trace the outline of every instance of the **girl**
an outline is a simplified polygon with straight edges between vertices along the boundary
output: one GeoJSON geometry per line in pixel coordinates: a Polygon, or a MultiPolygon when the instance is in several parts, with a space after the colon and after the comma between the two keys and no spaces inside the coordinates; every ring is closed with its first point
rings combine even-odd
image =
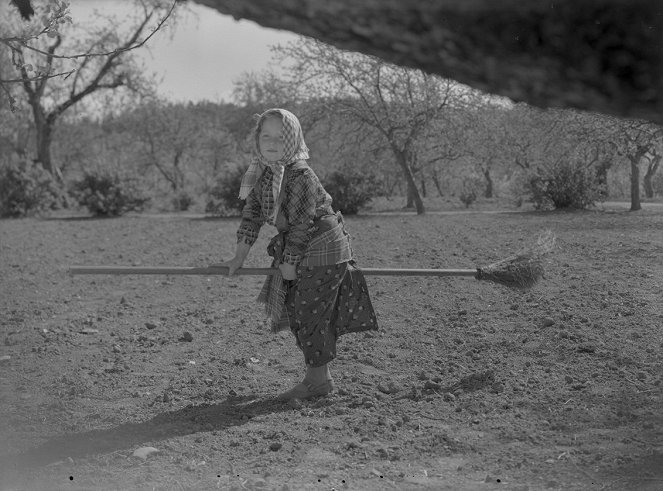
{"type": "Polygon", "coordinates": [[[333,211],[330,197],[311,168],[305,163],[309,156],[299,121],[292,113],[283,109],[271,109],[259,115],[255,131],[255,157],[241,182],[240,197],[246,201],[237,235],[238,239],[235,257],[217,265],[228,267],[230,276],[242,266],[264,222],[274,225],[278,232],[268,246],[268,254],[273,257],[272,267],[278,267],[278,273],[267,278],[257,300],[264,304],[274,332],[289,328],[295,336],[297,345],[303,353],[307,369],[302,382],[277,397],[281,400],[304,399],[329,394],[334,388],[328,365],[336,356],[337,337],[346,333],[377,329],[377,322],[363,275],[354,265],[349,236],[346,232],[341,214],[333,211]]]}

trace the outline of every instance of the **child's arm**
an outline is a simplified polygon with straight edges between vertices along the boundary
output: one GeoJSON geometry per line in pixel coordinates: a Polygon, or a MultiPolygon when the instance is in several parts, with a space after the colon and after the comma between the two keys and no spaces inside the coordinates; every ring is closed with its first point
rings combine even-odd
{"type": "Polygon", "coordinates": [[[259,232],[262,226],[265,222],[261,212],[261,203],[259,197],[261,194],[261,187],[259,182],[251,191],[247,197],[245,205],[242,211],[242,220],[237,232],[237,243],[235,255],[232,259],[211,265],[211,267],[229,267],[229,275],[233,275],[237,269],[241,268],[252,246],[258,238],[259,232]]]}
{"type": "Polygon", "coordinates": [[[237,269],[241,268],[250,250],[251,246],[243,241],[237,243],[235,255],[231,260],[225,261],[221,263],[212,264],[211,267],[228,267],[229,271],[228,273],[230,277],[235,273],[237,269]]]}

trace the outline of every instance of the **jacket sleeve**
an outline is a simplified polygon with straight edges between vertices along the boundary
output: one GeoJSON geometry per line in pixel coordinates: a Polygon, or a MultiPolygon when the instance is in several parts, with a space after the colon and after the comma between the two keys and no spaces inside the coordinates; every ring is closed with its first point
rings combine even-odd
{"type": "Polygon", "coordinates": [[[237,232],[237,241],[247,243],[250,247],[255,243],[258,237],[260,229],[265,222],[262,212],[261,197],[262,196],[260,178],[247,197],[241,214],[242,218],[240,225],[237,232]]]}

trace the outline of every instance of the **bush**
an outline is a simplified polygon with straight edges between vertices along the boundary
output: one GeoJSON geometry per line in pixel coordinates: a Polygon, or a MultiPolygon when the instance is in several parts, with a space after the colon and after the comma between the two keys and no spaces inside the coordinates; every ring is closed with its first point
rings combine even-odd
{"type": "Polygon", "coordinates": [[[460,201],[464,204],[466,208],[469,208],[471,204],[475,202],[477,198],[476,192],[472,189],[463,189],[459,196],[460,201]]]}
{"type": "Polygon", "coordinates": [[[537,174],[531,175],[528,181],[528,190],[531,196],[535,209],[583,209],[593,206],[596,202],[603,201],[605,196],[605,186],[599,183],[595,169],[590,166],[584,166],[580,164],[564,161],[540,170],[537,174]]]}
{"type": "Polygon", "coordinates": [[[12,163],[0,170],[0,217],[21,217],[33,215],[48,210],[54,210],[66,205],[66,196],[61,185],[41,165],[25,161],[12,163]]]}
{"type": "Polygon", "coordinates": [[[187,211],[194,204],[194,200],[188,192],[184,191],[180,191],[172,200],[172,206],[175,211],[187,211]]]}
{"type": "MultiPolygon", "coordinates": [[[[336,171],[328,175],[324,180],[324,186],[326,190],[332,197],[334,209],[338,210],[345,214],[356,214],[361,207],[369,203],[376,193],[378,188],[374,177],[357,174],[349,174],[336,171]]],[[[244,205],[244,200],[239,200],[238,195],[242,178],[245,172],[244,168],[237,166],[229,170],[220,178],[209,193],[208,200],[205,207],[205,212],[220,215],[230,214],[242,210],[244,205]]]]}
{"type": "Polygon", "coordinates": [[[477,193],[481,186],[481,181],[477,177],[473,176],[464,178],[462,184],[462,189],[459,195],[460,201],[468,208],[476,201],[477,197],[477,193]]]}
{"type": "Polygon", "coordinates": [[[376,196],[379,186],[373,176],[336,171],[326,176],[323,183],[326,191],[331,195],[333,208],[344,214],[349,215],[356,214],[360,208],[366,205],[376,196]]]}
{"type": "Polygon", "coordinates": [[[117,175],[106,172],[99,173],[86,173],[81,180],[73,183],[72,194],[81,206],[85,207],[95,216],[119,216],[130,211],[141,211],[150,198],[143,195],[135,179],[121,178],[117,175]]]}
{"type": "Polygon", "coordinates": [[[205,212],[220,215],[233,214],[243,209],[245,201],[238,198],[241,182],[246,169],[240,166],[236,166],[231,168],[223,175],[218,179],[214,187],[208,192],[208,199],[205,208],[205,212]]]}

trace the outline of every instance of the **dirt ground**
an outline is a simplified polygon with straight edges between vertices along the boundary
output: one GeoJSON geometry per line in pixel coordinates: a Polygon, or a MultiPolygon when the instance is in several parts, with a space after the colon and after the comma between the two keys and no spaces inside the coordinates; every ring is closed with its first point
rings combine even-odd
{"type": "MultiPolygon", "coordinates": [[[[531,290],[521,291],[470,278],[367,277],[381,331],[342,337],[332,371],[339,391],[330,396],[302,403],[278,403],[273,397],[298,381],[303,373],[302,360],[289,333],[272,335],[255,300],[262,278],[207,276],[69,276],[70,265],[204,266],[232,255],[238,219],[209,219],[191,216],[131,216],[114,219],[56,218],[0,221],[0,490],[364,489],[535,490],[663,490],[663,207],[632,213],[624,207],[577,213],[481,213],[359,216],[346,219],[360,267],[467,268],[489,264],[533,243],[540,231],[553,230],[559,246],[546,261],[546,277],[531,290]],[[144,446],[158,450],[150,455],[133,455],[144,446]]],[[[268,266],[265,247],[272,230],[265,228],[245,265],[268,266]]]]}

